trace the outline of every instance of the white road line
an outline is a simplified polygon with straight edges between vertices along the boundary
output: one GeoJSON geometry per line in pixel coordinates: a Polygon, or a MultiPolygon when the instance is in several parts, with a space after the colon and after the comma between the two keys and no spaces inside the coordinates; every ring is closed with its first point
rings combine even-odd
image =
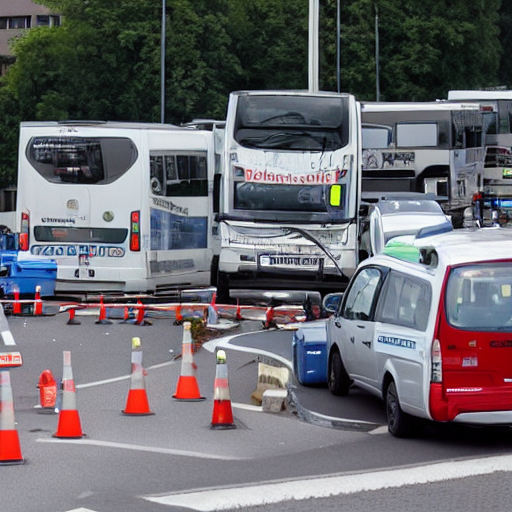
{"type": "Polygon", "coordinates": [[[39,438],[35,441],[43,443],[64,443],[91,446],[97,446],[101,447],[122,449],[138,451],[154,453],[166,455],[174,455],[199,458],[203,459],[222,460],[230,461],[235,460],[245,460],[244,458],[203,453],[185,450],[181,450],[147,446],[113,442],[87,439],[39,438]]]}
{"type": "Polygon", "coordinates": [[[318,498],[378,490],[386,488],[397,488],[409,485],[422,484],[482,475],[502,471],[512,472],[512,455],[507,455],[477,459],[435,463],[425,466],[410,467],[390,470],[344,475],[334,475],[300,480],[258,484],[242,487],[207,489],[192,492],[162,496],[143,496],[144,499],[164,505],[184,507],[203,512],[232,509],[276,503],[291,500],[303,500],[311,498],[318,498]]]}
{"type": "Polygon", "coordinates": [[[82,508],[79,508],[67,511],[68,512],[96,512],[93,510],[84,508],[80,507],[82,508]]]}
{"type": "MultiPolygon", "coordinates": [[[[125,375],[108,379],[81,384],[76,385],[76,389],[82,389],[102,385],[108,384],[125,380],[130,379],[131,375],[125,375]]],[[[147,370],[151,370],[160,368],[171,365],[176,363],[173,361],[167,361],[167,362],[156,364],[145,369],[147,370]]]]}
{"type": "Polygon", "coordinates": [[[264,355],[280,362],[289,368],[291,363],[285,358],[276,354],[263,350],[251,347],[244,347],[239,345],[231,344],[230,341],[235,338],[255,334],[255,332],[249,332],[245,333],[213,339],[203,345],[209,352],[214,352],[217,347],[222,347],[241,352],[248,352],[248,353],[264,355]]]}
{"type": "Polygon", "coordinates": [[[5,345],[16,345],[16,344],[11,332],[8,330],[1,332],[1,336],[3,339],[5,345]]]}

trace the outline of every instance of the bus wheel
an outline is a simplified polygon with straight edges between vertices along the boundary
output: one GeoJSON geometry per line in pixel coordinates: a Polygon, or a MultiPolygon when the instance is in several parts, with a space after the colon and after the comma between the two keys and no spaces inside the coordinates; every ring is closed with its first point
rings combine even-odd
{"type": "Polygon", "coordinates": [[[230,304],[229,284],[228,275],[224,272],[219,271],[217,275],[217,294],[216,301],[220,304],[230,304]]]}
{"type": "Polygon", "coordinates": [[[402,410],[400,404],[398,395],[394,381],[392,380],[387,387],[386,396],[386,409],[388,426],[388,430],[393,436],[401,438],[409,437],[412,435],[413,425],[413,417],[402,410]]]}
{"type": "Polygon", "coordinates": [[[333,395],[340,396],[347,396],[351,385],[351,381],[342,361],[340,353],[337,351],[333,351],[330,357],[328,379],[328,388],[333,395]]]}

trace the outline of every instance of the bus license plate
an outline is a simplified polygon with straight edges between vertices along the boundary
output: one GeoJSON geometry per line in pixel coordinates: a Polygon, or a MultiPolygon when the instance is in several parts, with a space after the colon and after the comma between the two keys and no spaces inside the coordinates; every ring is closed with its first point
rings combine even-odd
{"type": "Polygon", "coordinates": [[[314,255],[310,256],[300,255],[260,255],[260,267],[285,268],[313,268],[317,269],[319,266],[322,258],[314,255]]]}

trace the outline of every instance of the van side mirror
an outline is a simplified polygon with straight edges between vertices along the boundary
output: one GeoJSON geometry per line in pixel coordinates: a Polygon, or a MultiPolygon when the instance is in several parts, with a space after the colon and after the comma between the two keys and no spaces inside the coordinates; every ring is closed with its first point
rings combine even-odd
{"type": "Polygon", "coordinates": [[[343,292],[338,292],[327,294],[324,298],[322,302],[322,316],[327,317],[331,315],[336,313],[343,297],[343,292]]]}

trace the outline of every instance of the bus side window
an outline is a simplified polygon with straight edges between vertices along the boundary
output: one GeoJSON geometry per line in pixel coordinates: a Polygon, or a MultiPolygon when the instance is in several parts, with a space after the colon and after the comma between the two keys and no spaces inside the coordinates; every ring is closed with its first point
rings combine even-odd
{"type": "Polygon", "coordinates": [[[163,195],[163,167],[162,156],[150,156],[150,184],[152,193],[156,195],[163,195]]]}

